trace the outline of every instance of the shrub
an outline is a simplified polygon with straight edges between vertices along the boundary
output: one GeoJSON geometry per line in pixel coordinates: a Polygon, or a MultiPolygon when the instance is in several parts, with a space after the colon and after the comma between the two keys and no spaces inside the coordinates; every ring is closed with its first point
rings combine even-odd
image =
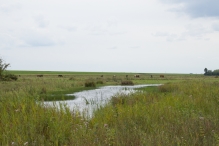
{"type": "Polygon", "coordinates": [[[8,81],[15,80],[15,82],[18,78],[16,75],[12,74],[5,74],[7,75],[2,75],[0,79],[4,81],[8,81]]]}
{"type": "Polygon", "coordinates": [[[97,84],[103,84],[103,81],[100,81],[100,80],[95,83],[97,84]]]}
{"type": "Polygon", "coordinates": [[[123,81],[122,80],[121,85],[133,85],[135,84],[131,81],[123,81]]]}
{"type": "Polygon", "coordinates": [[[96,86],[95,82],[91,81],[86,81],[85,83],[85,87],[96,87],[96,86]]]}

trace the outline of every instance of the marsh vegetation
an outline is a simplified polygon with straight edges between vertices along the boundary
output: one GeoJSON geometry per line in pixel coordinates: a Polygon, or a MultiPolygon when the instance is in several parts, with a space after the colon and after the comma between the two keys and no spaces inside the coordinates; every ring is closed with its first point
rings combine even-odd
{"type": "Polygon", "coordinates": [[[105,73],[103,77],[99,77],[104,73],[65,73],[43,72],[38,73],[32,72],[10,72],[13,74],[20,75],[17,81],[0,81],[0,120],[0,145],[84,145],[165,145],[219,145],[219,95],[219,83],[218,79],[210,76],[196,75],[165,74],[165,78],[160,79],[159,74],[153,74],[153,78],[150,77],[151,74],[141,74],[140,78],[131,78],[132,74],[129,75],[129,79],[135,84],[165,84],[158,87],[146,87],[139,89],[140,91],[133,94],[120,94],[113,96],[109,103],[104,106],[100,106],[93,114],[92,118],[88,119],[85,113],[70,109],[64,104],[60,105],[55,103],[53,107],[42,104],[48,95],[53,95],[51,100],[55,100],[66,99],[65,94],[84,90],[91,87],[84,87],[86,81],[89,80],[96,82],[101,80],[104,84],[96,84],[96,88],[107,85],[120,85],[122,80],[126,80],[125,73],[117,73],[116,79],[112,76],[116,73],[105,73]],[[37,78],[36,74],[43,74],[43,78],[37,78]],[[58,78],[57,74],[64,74],[63,78],[58,78]]]}

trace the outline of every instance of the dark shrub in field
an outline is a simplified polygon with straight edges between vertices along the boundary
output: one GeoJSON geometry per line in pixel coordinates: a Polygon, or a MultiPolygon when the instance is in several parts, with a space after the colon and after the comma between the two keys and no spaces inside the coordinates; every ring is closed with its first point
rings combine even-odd
{"type": "Polygon", "coordinates": [[[2,75],[0,79],[0,80],[7,81],[15,80],[15,81],[19,78],[15,75],[11,74],[5,74],[7,75],[2,75]]]}
{"type": "Polygon", "coordinates": [[[96,87],[96,86],[95,82],[91,81],[86,81],[85,83],[85,87],[96,87]]]}
{"type": "Polygon", "coordinates": [[[131,81],[123,81],[122,80],[121,85],[133,85],[135,84],[131,81]]]}
{"type": "Polygon", "coordinates": [[[103,84],[103,81],[100,81],[100,80],[95,83],[97,84],[103,84]]]}

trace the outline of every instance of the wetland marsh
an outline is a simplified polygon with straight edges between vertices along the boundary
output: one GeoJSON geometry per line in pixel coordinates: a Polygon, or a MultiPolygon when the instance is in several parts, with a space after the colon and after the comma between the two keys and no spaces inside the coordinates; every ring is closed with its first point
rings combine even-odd
{"type": "MultiPolygon", "coordinates": [[[[28,145],[94,145],[190,145],[219,145],[219,95],[219,83],[218,78],[200,75],[180,74],[164,74],[164,78],[160,78],[159,74],[153,74],[153,78],[148,74],[140,74],[139,78],[134,77],[135,74],[122,73],[76,73],[36,72],[12,72],[19,76],[18,81],[0,82],[0,133],[0,145],[23,145],[28,143],[28,145]],[[86,114],[82,113],[78,110],[72,110],[66,105],[60,105],[54,104],[54,107],[47,107],[43,104],[44,98],[55,93],[58,95],[56,100],[66,100],[64,95],[90,89],[88,92],[98,88],[106,88],[103,86],[119,86],[123,80],[131,80],[135,85],[148,84],[164,84],[157,87],[143,87],[137,90],[142,91],[129,94],[116,94],[112,96],[105,105],[100,107],[92,113],[92,117],[88,119],[86,114]],[[88,80],[96,83],[96,87],[92,89],[89,87],[84,87],[84,83],[88,80]],[[38,74],[43,74],[42,78],[35,76],[38,74]],[[57,75],[62,73],[63,77],[57,75]]],[[[88,99],[87,104],[91,104],[88,99]]]]}
{"type": "Polygon", "coordinates": [[[125,85],[121,86],[117,85],[118,86],[104,86],[97,89],[89,90],[87,90],[65,95],[68,96],[74,96],[75,98],[76,99],[61,101],[57,101],[43,102],[47,105],[53,106],[53,104],[60,105],[58,104],[63,104],[67,106],[70,110],[74,110],[76,109],[83,113],[83,112],[91,116],[95,109],[98,109],[98,107],[102,107],[109,102],[109,101],[112,97],[117,95],[121,95],[126,94],[124,95],[133,94],[138,90],[133,90],[136,89],[150,86],[148,87],[158,86],[162,84],[144,84],[142,85],[124,86],[125,85]]]}

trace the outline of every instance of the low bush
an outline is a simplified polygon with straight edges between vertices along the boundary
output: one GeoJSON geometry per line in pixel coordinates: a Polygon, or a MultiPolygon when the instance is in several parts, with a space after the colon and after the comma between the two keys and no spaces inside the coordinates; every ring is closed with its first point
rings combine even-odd
{"type": "Polygon", "coordinates": [[[4,74],[6,75],[2,75],[0,78],[0,80],[7,81],[15,80],[15,82],[18,78],[16,75],[12,74],[4,74]]]}
{"type": "Polygon", "coordinates": [[[85,83],[85,87],[96,87],[96,85],[94,81],[86,81],[85,83]]]}
{"type": "Polygon", "coordinates": [[[133,85],[135,84],[131,81],[123,81],[122,80],[121,85],[133,85]]]}

